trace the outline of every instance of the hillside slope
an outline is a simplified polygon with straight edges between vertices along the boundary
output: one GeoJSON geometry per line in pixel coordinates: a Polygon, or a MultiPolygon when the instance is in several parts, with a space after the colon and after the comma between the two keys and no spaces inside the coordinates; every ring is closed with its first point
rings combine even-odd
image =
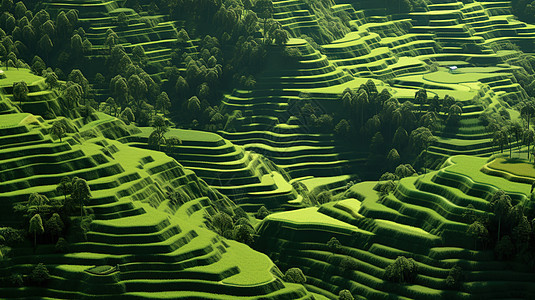
{"type": "MultiPolygon", "coordinates": [[[[446,299],[519,298],[528,299],[535,297],[533,267],[524,260],[498,260],[490,250],[481,250],[481,245],[466,234],[469,223],[465,214],[469,204],[473,205],[473,214],[478,216],[491,211],[489,200],[496,190],[501,189],[513,198],[513,205],[519,203],[527,210],[532,208],[527,198],[535,174],[531,171],[515,177],[496,168],[495,163],[486,164],[486,159],[467,156],[454,156],[449,161],[449,165],[425,175],[401,179],[394,192],[384,196],[373,190],[375,182],[356,183],[346,195],[346,199],[334,202],[315,208],[272,214],[261,223],[258,230],[260,237],[255,247],[266,253],[283,269],[299,266],[307,277],[307,288],[329,295],[336,295],[342,289],[348,289],[361,299],[379,298],[392,299],[446,299]],[[414,258],[418,266],[418,275],[413,284],[398,284],[385,280],[385,268],[399,256],[414,258]],[[450,269],[456,265],[462,268],[464,276],[456,287],[449,287],[446,282],[450,269]],[[330,247],[326,244],[334,236],[342,244],[338,247],[330,247]]],[[[495,235],[495,229],[490,228],[490,234],[495,235]]]]}
{"type": "MultiPolygon", "coordinates": [[[[69,251],[63,254],[55,252],[53,245],[39,244],[33,250],[29,242],[9,247],[2,247],[3,256],[0,260],[0,277],[4,279],[13,274],[29,274],[38,263],[43,263],[49,270],[51,277],[46,286],[0,287],[2,297],[14,298],[27,297],[44,297],[57,299],[90,298],[109,299],[124,295],[133,298],[174,298],[235,299],[257,297],[303,299],[312,298],[301,285],[282,283],[280,272],[266,256],[251,249],[246,245],[224,239],[206,228],[205,219],[221,209],[231,209],[234,205],[228,198],[213,190],[193,172],[184,168],[172,158],[160,152],[131,147],[105,137],[117,138],[128,134],[124,126],[111,126],[94,115],[72,120],[64,119],[71,131],[61,141],[49,132],[53,120],[46,121],[40,116],[15,112],[19,109],[6,109],[0,117],[0,229],[8,226],[19,228],[26,226],[23,216],[13,209],[18,204],[25,206],[30,194],[39,193],[53,200],[63,200],[63,195],[55,188],[64,176],[85,178],[93,194],[85,208],[93,216],[85,239],[72,235],[68,235],[69,251]],[[171,202],[166,194],[178,191],[183,196],[179,202],[171,202]],[[98,269],[107,269],[107,273],[99,273],[98,269]]],[[[14,107],[7,99],[3,94],[2,107],[14,107]]],[[[78,217],[71,217],[71,223],[75,224],[78,217]]]]}

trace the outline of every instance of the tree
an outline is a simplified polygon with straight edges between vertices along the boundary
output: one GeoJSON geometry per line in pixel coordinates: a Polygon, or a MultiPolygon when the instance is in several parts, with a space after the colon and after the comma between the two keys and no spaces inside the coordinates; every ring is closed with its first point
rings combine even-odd
{"type": "Polygon", "coordinates": [[[65,126],[62,122],[58,121],[55,121],[52,125],[51,129],[51,133],[52,133],[61,140],[59,141],[62,142],[62,137],[64,137],[66,132],[66,130],[65,126]]]}
{"type": "Polygon", "coordinates": [[[245,244],[250,245],[252,244],[254,240],[253,235],[255,232],[252,226],[248,223],[249,224],[238,224],[234,226],[233,231],[233,239],[237,241],[245,244]]]}
{"type": "Polygon", "coordinates": [[[419,122],[419,126],[428,128],[432,131],[434,130],[438,130],[440,127],[441,120],[440,120],[435,112],[431,111],[430,111],[421,116],[419,122]]]}
{"type": "Polygon", "coordinates": [[[506,234],[502,239],[498,241],[496,245],[494,251],[499,260],[511,258],[514,254],[514,246],[512,242],[510,237],[506,234]]]}
{"type": "Polygon", "coordinates": [[[89,186],[86,180],[81,178],[75,177],[72,181],[72,190],[71,197],[74,201],[80,205],[80,217],[84,216],[83,215],[83,211],[84,203],[88,201],[91,196],[91,191],[89,186]]]}
{"type": "Polygon", "coordinates": [[[49,53],[52,51],[53,47],[53,43],[48,34],[44,34],[40,39],[38,43],[40,48],[45,54],[45,58],[48,58],[49,53]]]}
{"type": "Polygon", "coordinates": [[[156,110],[158,110],[162,113],[165,113],[171,106],[171,102],[166,92],[163,92],[157,97],[156,102],[156,110]]]}
{"type": "Polygon", "coordinates": [[[489,234],[487,229],[482,223],[478,221],[474,221],[467,229],[467,235],[468,235],[474,238],[474,242],[475,248],[473,249],[477,249],[477,242],[480,241],[481,243],[485,243],[487,241],[488,237],[489,234]]]}
{"type": "Polygon", "coordinates": [[[63,99],[65,99],[69,108],[75,108],[79,106],[82,99],[83,91],[82,87],[78,84],[70,81],[67,84],[67,88],[63,91],[62,96],[63,99]]]}
{"type": "Polygon", "coordinates": [[[84,39],[84,40],[82,44],[82,49],[83,53],[90,54],[93,48],[93,46],[91,42],[90,42],[88,38],[84,39]]]}
{"type": "Polygon", "coordinates": [[[83,47],[82,39],[79,34],[74,34],[71,38],[71,49],[77,58],[82,53],[83,47]]]}
{"type": "Polygon", "coordinates": [[[387,180],[389,181],[379,182],[378,182],[374,188],[374,190],[377,190],[381,196],[385,196],[392,192],[396,189],[397,185],[396,184],[393,180],[387,180]]]}
{"type": "Polygon", "coordinates": [[[21,19],[25,14],[27,10],[26,6],[25,5],[22,1],[18,1],[15,6],[14,13],[16,19],[21,19]]]}
{"type": "Polygon", "coordinates": [[[160,150],[160,145],[165,142],[165,136],[164,138],[165,133],[169,131],[169,127],[163,117],[159,115],[156,115],[153,121],[153,122],[152,126],[154,130],[149,137],[149,145],[155,147],[159,150],[160,150]]]}
{"type": "Polygon", "coordinates": [[[147,86],[146,82],[139,77],[140,76],[134,74],[129,77],[128,81],[129,93],[133,97],[134,111],[135,116],[138,118],[142,102],[144,102],[146,96],[147,90],[147,86]]]}
{"type": "Polygon", "coordinates": [[[501,190],[494,193],[490,201],[490,205],[496,217],[498,217],[498,233],[497,240],[500,241],[501,226],[501,222],[504,217],[507,217],[512,208],[511,201],[511,197],[501,190]]]}
{"type": "Polygon", "coordinates": [[[528,217],[522,216],[517,225],[513,228],[512,233],[512,237],[516,244],[518,249],[521,249],[525,247],[528,243],[530,239],[531,233],[532,230],[531,225],[527,218],[528,217]]]}
{"type": "Polygon", "coordinates": [[[370,152],[373,154],[383,154],[385,149],[385,144],[384,139],[381,133],[379,132],[377,132],[372,138],[370,145],[370,152]]]}
{"type": "Polygon", "coordinates": [[[503,130],[498,130],[494,133],[493,138],[493,143],[499,147],[500,148],[500,152],[503,153],[504,148],[508,143],[508,137],[505,131],[503,130]]]}
{"type": "Polygon", "coordinates": [[[29,276],[30,280],[34,282],[38,285],[42,284],[50,278],[49,272],[45,265],[43,263],[39,263],[32,271],[29,276]]]}
{"type": "Polygon", "coordinates": [[[58,213],[54,213],[50,218],[50,219],[45,222],[45,226],[44,226],[47,232],[51,235],[53,239],[58,236],[62,233],[64,228],[64,224],[59,214],[58,213]]]}
{"type": "MultiPolygon", "coordinates": [[[[535,110],[534,103],[530,101],[531,102],[527,102],[521,107],[520,111],[522,118],[524,118],[526,120],[527,130],[531,129],[530,128],[531,117],[535,114],[535,110]]],[[[533,99],[532,97],[531,100],[533,99]]]]}
{"type": "Polygon", "coordinates": [[[128,107],[126,107],[123,111],[120,116],[120,119],[124,121],[125,123],[129,124],[135,120],[134,114],[133,114],[132,110],[128,107]]]}
{"type": "Polygon", "coordinates": [[[63,237],[59,237],[58,240],[55,245],[55,251],[59,253],[66,253],[68,252],[69,244],[63,237]]]}
{"type": "Polygon", "coordinates": [[[412,131],[409,139],[412,145],[419,151],[424,150],[424,155],[430,145],[437,140],[429,129],[425,127],[420,127],[412,131]]]}
{"type": "Polygon", "coordinates": [[[421,88],[423,89],[419,89],[415,94],[415,98],[414,99],[416,104],[417,102],[420,106],[420,113],[421,111],[422,113],[424,104],[426,104],[427,100],[427,92],[425,88],[421,88]]]}
{"type": "Polygon", "coordinates": [[[82,91],[84,98],[88,96],[90,87],[89,81],[86,79],[82,72],[78,69],[73,69],[69,74],[68,76],[68,80],[73,82],[79,85],[82,89],[82,91]]]}
{"type": "Polygon", "coordinates": [[[27,207],[28,212],[32,213],[33,212],[41,213],[43,212],[43,208],[51,203],[49,199],[45,196],[38,193],[33,193],[29,195],[27,207]]]}
{"type": "Polygon", "coordinates": [[[385,279],[390,281],[402,283],[413,283],[417,275],[418,270],[418,266],[415,260],[411,258],[407,259],[406,257],[402,256],[398,256],[393,263],[386,267],[385,272],[385,279]]]}
{"type": "Polygon", "coordinates": [[[255,213],[255,217],[258,219],[262,219],[261,220],[268,216],[268,215],[272,213],[264,206],[263,206],[255,213]]]}
{"type": "MultiPolygon", "coordinates": [[[[521,141],[523,130],[522,126],[519,122],[515,121],[511,123],[509,127],[509,132],[511,136],[513,136],[518,143],[518,148],[520,151],[520,146],[521,146],[519,142],[521,141]]],[[[512,142],[510,146],[511,148],[513,147],[512,142]]]]}
{"type": "Polygon", "coordinates": [[[306,278],[300,268],[291,268],[286,271],[286,272],[283,278],[284,281],[292,283],[304,284],[306,282],[306,278]]]}
{"type": "Polygon", "coordinates": [[[17,273],[13,273],[15,274],[11,274],[8,278],[9,283],[13,286],[16,287],[22,287],[24,283],[24,281],[22,275],[17,273]]]}
{"type": "Polygon", "coordinates": [[[394,135],[393,140],[393,146],[397,149],[402,150],[404,149],[408,142],[409,138],[407,131],[402,127],[398,127],[394,135]]]}
{"type": "Polygon", "coordinates": [[[108,97],[105,103],[110,109],[110,114],[113,109],[113,116],[116,117],[117,115],[117,107],[118,109],[117,103],[116,103],[114,98],[112,97],[108,97]]]}
{"type": "Polygon", "coordinates": [[[116,75],[110,82],[110,88],[114,94],[116,101],[117,99],[117,104],[122,108],[120,109],[124,109],[126,104],[127,104],[129,93],[129,88],[126,79],[121,76],[122,75],[116,75]]]}
{"type": "Polygon", "coordinates": [[[341,249],[342,245],[335,237],[333,237],[327,242],[327,246],[332,252],[336,252],[341,249]]]}
{"type": "Polygon", "coordinates": [[[177,41],[180,43],[185,43],[190,40],[190,38],[187,32],[183,27],[178,33],[177,37],[177,41]]]}
{"type": "Polygon", "coordinates": [[[446,286],[451,289],[454,288],[459,285],[459,281],[463,278],[463,273],[462,268],[457,265],[454,265],[450,270],[446,279],[446,286]]]}
{"type": "Polygon", "coordinates": [[[334,131],[338,137],[343,138],[348,138],[351,131],[351,126],[347,120],[345,119],[341,119],[343,120],[340,120],[336,126],[335,125],[334,131]]]}
{"type": "Polygon", "coordinates": [[[254,7],[254,10],[260,18],[263,18],[263,26],[264,42],[266,42],[267,24],[268,19],[272,17],[273,9],[273,2],[270,0],[257,0],[254,7]]]}
{"type": "Polygon", "coordinates": [[[144,48],[140,45],[136,45],[133,49],[132,52],[133,58],[134,56],[135,61],[139,62],[143,62],[146,56],[144,48]]]}
{"type": "Polygon", "coordinates": [[[26,82],[22,81],[18,82],[13,83],[13,95],[14,101],[19,101],[19,105],[22,110],[22,101],[26,99],[29,91],[26,82]]]}
{"type": "Polygon", "coordinates": [[[274,43],[279,46],[286,45],[289,40],[289,33],[285,30],[281,28],[278,28],[274,31],[273,35],[274,39],[274,43]]]}
{"type": "Polygon", "coordinates": [[[388,166],[389,170],[390,170],[401,161],[401,158],[397,150],[395,149],[391,149],[388,154],[386,159],[388,166]]]}
{"type": "Polygon", "coordinates": [[[454,105],[451,105],[448,111],[448,115],[447,122],[449,122],[451,124],[457,124],[460,120],[462,112],[462,108],[458,105],[456,104],[452,104],[454,105]]]}
{"type": "Polygon", "coordinates": [[[523,136],[523,143],[527,145],[528,149],[527,152],[527,156],[529,162],[530,159],[530,148],[531,144],[535,143],[535,133],[533,129],[528,129],[524,131],[523,136]]]}
{"type": "Polygon", "coordinates": [[[193,116],[196,116],[200,111],[201,110],[200,101],[196,96],[192,96],[188,101],[187,103],[187,107],[188,111],[192,113],[193,116]]]}
{"type": "Polygon", "coordinates": [[[40,214],[36,214],[30,219],[29,226],[29,233],[33,233],[34,237],[34,246],[36,246],[36,240],[37,234],[42,234],[44,231],[43,223],[40,214]]]}
{"type": "Polygon", "coordinates": [[[45,81],[49,87],[50,88],[54,88],[58,87],[59,83],[58,81],[58,77],[56,73],[52,71],[48,72],[47,71],[45,78],[46,78],[45,81]]]}
{"type": "Polygon", "coordinates": [[[395,170],[395,174],[399,179],[411,176],[415,174],[416,174],[416,172],[413,167],[409,164],[400,164],[395,170]]]}
{"type": "Polygon", "coordinates": [[[224,212],[218,212],[212,217],[211,224],[216,232],[220,235],[223,236],[224,233],[228,230],[232,230],[233,226],[233,222],[231,217],[227,214],[224,212]]]}
{"type": "Polygon", "coordinates": [[[179,76],[176,81],[175,88],[177,94],[180,99],[185,99],[189,91],[189,87],[188,83],[184,77],[180,76],[179,76]]]}
{"type": "Polygon", "coordinates": [[[341,300],[354,300],[354,298],[349,290],[345,289],[339,292],[338,299],[341,300]]]}

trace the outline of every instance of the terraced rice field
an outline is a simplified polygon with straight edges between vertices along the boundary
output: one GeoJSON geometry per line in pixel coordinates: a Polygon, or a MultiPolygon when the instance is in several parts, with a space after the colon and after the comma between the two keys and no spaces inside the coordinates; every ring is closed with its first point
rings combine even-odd
{"type": "MultiPolygon", "coordinates": [[[[488,201],[492,193],[501,188],[512,197],[514,202],[527,203],[531,184],[535,178],[535,170],[526,167],[523,175],[529,177],[529,183],[512,182],[503,177],[491,175],[481,170],[487,165],[487,159],[470,156],[454,156],[439,170],[420,176],[401,179],[394,193],[381,197],[373,188],[375,182],[356,183],[347,194],[351,198],[327,204],[320,207],[273,214],[260,224],[257,248],[266,253],[283,269],[299,266],[307,277],[306,287],[327,296],[337,295],[341,289],[348,289],[361,299],[380,298],[404,299],[445,297],[449,299],[484,298],[534,298],[534,279],[526,265],[515,261],[496,261],[492,251],[481,251],[474,247],[473,240],[465,235],[468,223],[462,216],[469,204],[474,205],[476,213],[490,212],[488,201]],[[398,285],[384,280],[384,269],[399,255],[415,258],[419,268],[419,273],[414,284],[398,285]],[[466,273],[458,289],[448,290],[445,284],[449,269],[456,264],[466,273]],[[342,250],[331,250],[326,244],[331,237],[336,237],[342,244],[342,250]],[[351,267],[343,267],[342,259],[351,261],[351,267]]],[[[488,166],[502,165],[501,161],[491,162],[488,166]]]]}
{"type": "MultiPolygon", "coordinates": [[[[189,130],[173,129],[166,133],[166,138],[175,137],[181,139],[181,144],[170,148],[161,148],[178,161],[186,168],[193,171],[213,188],[227,196],[247,211],[256,212],[261,206],[265,206],[269,209],[275,209],[301,207],[302,198],[289,183],[290,179],[283,170],[262,156],[251,151],[247,151],[216,134],[212,133],[189,130]]],[[[142,132],[127,137],[122,141],[132,146],[146,148],[149,134],[152,132],[152,128],[141,128],[142,132]]]]}
{"type": "MultiPolygon", "coordinates": [[[[37,246],[37,256],[27,247],[12,249],[14,255],[9,264],[0,265],[0,274],[29,273],[33,266],[42,262],[48,267],[52,278],[47,289],[32,287],[2,289],[2,297],[25,297],[32,296],[60,298],[98,297],[106,300],[118,295],[136,298],[186,298],[195,297],[208,299],[252,297],[286,297],[298,299],[310,299],[303,286],[283,284],[277,276],[273,263],[264,255],[253,251],[245,245],[223,239],[206,229],[204,216],[216,213],[215,205],[222,206],[234,205],[227,198],[212,189],[191,170],[185,169],[172,158],[160,152],[130,147],[99,135],[92,137],[102,123],[97,119],[75,120],[79,131],[60,141],[47,134],[50,123],[38,117],[29,122],[29,114],[14,113],[2,118],[3,125],[0,131],[0,205],[3,212],[10,212],[17,203],[24,203],[30,194],[37,192],[50,198],[63,197],[54,189],[63,176],[77,176],[87,180],[93,195],[86,207],[95,214],[85,241],[79,241],[70,245],[70,254],[56,254],[50,246],[37,246]],[[177,189],[185,195],[180,203],[170,203],[164,193],[177,189]],[[89,272],[94,266],[117,266],[109,275],[100,275],[89,272]]],[[[13,213],[3,213],[3,225],[18,224],[21,220],[13,213]]]]}
{"type": "MultiPolygon", "coordinates": [[[[442,1],[432,1],[425,11],[419,11],[394,18],[380,16],[381,10],[356,10],[349,4],[338,4],[331,7],[333,12],[346,11],[352,19],[350,23],[354,29],[342,38],[321,46],[323,54],[314,49],[305,40],[291,39],[286,47],[298,50],[299,55],[295,63],[268,70],[259,78],[257,86],[251,91],[236,90],[225,97],[224,104],[228,111],[239,109],[244,113],[236,132],[219,132],[223,137],[239,145],[263,154],[288,171],[294,177],[351,174],[357,170],[362,172],[364,156],[357,151],[340,148],[331,134],[318,134],[315,130],[290,118],[294,102],[310,98],[322,108],[336,106],[343,90],[348,87],[356,89],[369,78],[375,79],[379,90],[386,88],[400,101],[413,100],[415,92],[422,87],[427,89],[429,99],[436,95],[442,98],[448,94],[464,104],[461,120],[457,126],[434,132],[439,139],[430,149],[430,154],[437,158],[446,158],[450,155],[465,154],[487,156],[497,151],[479,118],[482,112],[501,108],[500,100],[516,102],[527,99],[527,95],[511,74],[517,68],[506,63],[518,59],[518,52],[509,50],[493,51],[490,46],[500,42],[513,40],[521,44],[533,38],[534,26],[513,19],[507,3],[500,1],[491,1],[467,3],[442,1]],[[448,66],[458,66],[456,73],[449,73],[448,66]],[[436,66],[435,71],[429,66],[433,60],[436,66]]],[[[274,1],[274,18],[296,37],[302,34],[319,35],[318,20],[303,0],[274,1]]]]}

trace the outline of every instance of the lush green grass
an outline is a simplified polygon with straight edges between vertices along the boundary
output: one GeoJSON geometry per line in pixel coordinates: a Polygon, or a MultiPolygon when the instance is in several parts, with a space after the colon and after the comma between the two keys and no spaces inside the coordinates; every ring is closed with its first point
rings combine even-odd
{"type": "Polygon", "coordinates": [[[535,168],[533,164],[524,160],[517,159],[497,158],[487,164],[487,168],[488,167],[492,169],[499,170],[519,176],[533,178],[535,178],[535,168]]]}

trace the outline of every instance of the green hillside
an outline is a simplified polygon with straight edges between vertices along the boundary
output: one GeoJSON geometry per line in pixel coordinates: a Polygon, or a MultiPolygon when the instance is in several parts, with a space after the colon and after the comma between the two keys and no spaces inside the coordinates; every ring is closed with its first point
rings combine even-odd
{"type": "Polygon", "coordinates": [[[466,217],[467,205],[472,205],[474,215],[493,212],[489,204],[490,196],[500,188],[512,197],[514,203],[524,206],[527,212],[533,208],[528,197],[530,185],[535,175],[531,166],[518,166],[513,173],[528,179],[519,183],[508,180],[501,169],[509,170],[510,162],[505,161],[499,164],[493,161],[487,165],[487,159],[465,156],[455,156],[449,159],[446,166],[429,174],[401,179],[392,194],[381,195],[373,189],[375,182],[358,183],[346,192],[343,199],[315,208],[289,212],[272,214],[261,223],[259,230],[260,238],[257,242],[257,249],[266,253],[282,268],[300,266],[307,278],[306,286],[309,290],[318,291],[327,296],[337,294],[342,289],[348,289],[360,298],[381,298],[404,299],[445,297],[449,299],[494,298],[533,298],[533,280],[531,266],[524,261],[526,257],[511,261],[496,260],[490,249],[483,250],[466,233],[471,221],[466,217]],[[401,255],[415,259],[418,266],[418,274],[411,284],[399,285],[384,280],[386,267],[401,255]],[[446,280],[450,269],[456,265],[462,268],[463,277],[456,286],[448,287],[446,280]],[[327,242],[334,237],[340,242],[340,246],[330,248],[327,242]]]}
{"type": "Polygon", "coordinates": [[[37,263],[45,263],[51,277],[46,290],[38,287],[2,288],[2,297],[37,296],[55,298],[89,297],[110,298],[119,295],[141,298],[188,298],[192,296],[209,299],[259,296],[307,298],[306,290],[294,285],[284,285],[273,271],[275,267],[268,258],[237,242],[223,240],[214,233],[206,229],[204,217],[215,214],[218,210],[233,205],[227,198],[212,190],[191,171],[185,169],[173,159],[159,152],[137,149],[92,133],[98,126],[98,120],[85,124],[74,134],[61,142],[47,134],[50,125],[40,117],[26,123],[31,114],[12,114],[10,123],[2,127],[2,185],[2,224],[17,227],[22,219],[13,209],[19,202],[24,204],[30,193],[39,193],[51,200],[64,197],[56,191],[56,185],[63,176],[78,176],[87,180],[93,196],[84,208],[91,211],[92,221],[86,234],[86,240],[72,240],[67,254],[56,254],[52,245],[39,245],[33,250],[25,244],[3,249],[11,258],[3,261],[1,273],[4,277],[14,273],[27,274],[37,263]],[[177,190],[188,196],[183,203],[172,203],[164,193],[177,190]],[[98,266],[110,266],[111,270],[105,274],[92,272],[98,266]]]}
{"type": "Polygon", "coordinates": [[[535,2],[512,0],[124,0],[3,0],[0,4],[0,299],[11,299],[311,299],[535,299],[535,210],[533,189],[535,185],[535,2]]]}

